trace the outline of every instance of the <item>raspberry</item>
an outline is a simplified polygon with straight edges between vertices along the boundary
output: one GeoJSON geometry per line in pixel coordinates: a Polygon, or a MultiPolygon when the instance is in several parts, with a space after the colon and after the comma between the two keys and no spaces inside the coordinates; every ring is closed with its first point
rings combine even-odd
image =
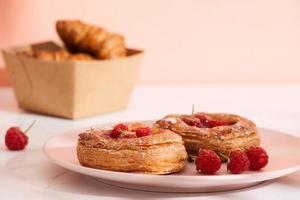
{"type": "Polygon", "coordinates": [[[237,150],[232,152],[231,151],[229,158],[229,163],[227,165],[227,170],[234,174],[239,174],[245,171],[249,170],[250,163],[248,158],[246,154],[242,151],[241,150],[237,150]]]}
{"type": "Polygon", "coordinates": [[[252,147],[248,149],[246,153],[247,153],[248,158],[250,162],[250,169],[253,170],[258,170],[264,167],[268,164],[268,160],[269,160],[267,153],[262,147],[252,147]]]}
{"type": "Polygon", "coordinates": [[[8,129],[5,136],[5,143],[8,149],[11,150],[23,150],[26,146],[28,143],[28,137],[17,127],[12,127],[8,129]]]}
{"type": "Polygon", "coordinates": [[[121,132],[124,131],[128,131],[128,126],[124,124],[121,123],[115,126],[114,127],[110,134],[110,137],[115,138],[117,138],[121,136],[121,132]]]}
{"type": "Polygon", "coordinates": [[[119,137],[124,138],[130,139],[131,138],[136,138],[137,137],[135,132],[131,131],[121,131],[121,136],[119,137]]]}
{"type": "Polygon", "coordinates": [[[191,126],[195,126],[200,128],[203,127],[204,127],[204,126],[201,121],[200,119],[191,117],[186,117],[182,118],[182,120],[183,121],[187,124],[191,126]]]}
{"type": "Polygon", "coordinates": [[[137,128],[131,131],[135,132],[137,137],[141,137],[146,136],[151,134],[151,129],[148,127],[139,127],[141,128],[137,128]]]}
{"type": "Polygon", "coordinates": [[[208,120],[206,124],[206,126],[210,128],[214,127],[227,125],[228,124],[224,121],[220,120],[208,120]]]}
{"type": "Polygon", "coordinates": [[[220,169],[221,165],[221,161],[219,157],[215,152],[210,150],[203,149],[199,151],[198,156],[196,162],[196,167],[197,171],[201,171],[204,174],[214,174],[220,169]]]}
{"type": "Polygon", "coordinates": [[[201,123],[205,125],[208,121],[208,120],[207,116],[206,116],[202,114],[196,114],[195,117],[201,121],[201,123]]]}
{"type": "Polygon", "coordinates": [[[200,122],[202,125],[202,127],[210,128],[214,127],[227,125],[227,122],[222,120],[216,120],[210,119],[206,116],[202,114],[196,114],[196,118],[200,120],[200,122]]]}

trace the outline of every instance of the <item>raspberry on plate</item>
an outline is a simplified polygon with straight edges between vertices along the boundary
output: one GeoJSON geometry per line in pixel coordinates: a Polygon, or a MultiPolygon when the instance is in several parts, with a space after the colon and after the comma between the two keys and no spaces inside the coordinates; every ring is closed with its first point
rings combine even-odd
{"type": "Polygon", "coordinates": [[[148,127],[141,127],[137,128],[131,131],[135,132],[135,133],[137,137],[141,137],[146,136],[151,134],[151,129],[148,127]]]}
{"type": "Polygon", "coordinates": [[[221,161],[219,157],[215,152],[210,150],[203,149],[199,151],[198,156],[196,162],[196,167],[197,171],[204,173],[202,174],[207,174],[211,175],[214,174],[220,169],[221,165],[221,161]]]}
{"type": "Polygon", "coordinates": [[[115,126],[114,127],[110,134],[110,137],[115,138],[117,138],[121,136],[122,131],[127,131],[129,130],[127,125],[122,123],[118,124],[115,126]]]}
{"type": "Polygon", "coordinates": [[[250,162],[250,169],[253,170],[259,170],[267,165],[268,163],[269,158],[266,151],[261,147],[252,147],[248,149],[246,153],[247,153],[248,158],[250,162]]]}
{"type": "Polygon", "coordinates": [[[248,170],[249,170],[250,163],[248,158],[245,152],[244,152],[240,150],[234,150],[236,151],[231,152],[229,158],[229,162],[227,165],[227,170],[228,170],[233,174],[239,174],[244,172],[248,170]]]}
{"type": "Polygon", "coordinates": [[[5,136],[5,143],[8,149],[11,150],[23,150],[26,146],[28,143],[28,137],[18,128],[20,127],[12,127],[8,129],[5,136]]]}

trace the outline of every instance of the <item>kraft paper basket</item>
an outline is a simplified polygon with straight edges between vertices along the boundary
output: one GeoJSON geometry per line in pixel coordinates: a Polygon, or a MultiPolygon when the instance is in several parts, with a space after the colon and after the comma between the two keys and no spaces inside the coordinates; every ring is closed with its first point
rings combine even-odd
{"type": "Polygon", "coordinates": [[[39,49],[57,49],[62,48],[51,41],[39,44],[3,50],[4,58],[19,106],[24,109],[30,111],[73,119],[121,110],[126,108],[133,90],[143,55],[143,51],[131,49],[127,49],[128,57],[110,60],[74,61],[46,61],[17,54],[18,51],[30,48],[34,50],[39,49]]]}

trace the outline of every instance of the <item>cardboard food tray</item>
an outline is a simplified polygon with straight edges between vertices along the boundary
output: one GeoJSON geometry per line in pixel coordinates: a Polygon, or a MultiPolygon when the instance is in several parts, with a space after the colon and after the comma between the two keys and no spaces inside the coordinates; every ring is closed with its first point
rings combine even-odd
{"type": "Polygon", "coordinates": [[[143,51],[131,49],[127,49],[127,57],[112,60],[64,61],[46,61],[17,54],[18,51],[29,49],[60,49],[61,47],[53,42],[46,42],[27,46],[3,50],[3,54],[18,103],[19,107],[29,111],[45,114],[53,115],[73,119],[80,118],[94,115],[121,110],[127,107],[136,80],[143,55],[143,51]]]}

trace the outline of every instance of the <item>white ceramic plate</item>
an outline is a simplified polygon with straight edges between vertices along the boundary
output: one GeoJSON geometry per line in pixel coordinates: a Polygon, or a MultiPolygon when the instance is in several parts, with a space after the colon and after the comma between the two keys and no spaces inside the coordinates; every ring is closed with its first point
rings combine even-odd
{"type": "MultiPolygon", "coordinates": [[[[300,138],[276,131],[267,129],[259,128],[259,131],[262,142],[262,146],[267,150],[270,158],[270,162],[263,170],[254,172],[247,172],[239,175],[229,174],[226,171],[226,164],[224,164],[217,175],[202,175],[197,173],[193,163],[188,163],[184,170],[179,173],[167,175],[150,175],[109,171],[89,168],[80,165],[76,156],[76,151],[77,135],[85,129],[76,130],[56,136],[48,140],[44,146],[44,151],[49,159],[58,165],[70,170],[97,178],[101,181],[110,184],[122,187],[149,191],[170,192],[203,192],[222,191],[234,189],[238,189],[254,185],[264,181],[273,179],[287,175],[300,170],[300,138]]],[[[111,124],[106,124],[93,127],[106,127],[111,126],[111,124]]]]}

